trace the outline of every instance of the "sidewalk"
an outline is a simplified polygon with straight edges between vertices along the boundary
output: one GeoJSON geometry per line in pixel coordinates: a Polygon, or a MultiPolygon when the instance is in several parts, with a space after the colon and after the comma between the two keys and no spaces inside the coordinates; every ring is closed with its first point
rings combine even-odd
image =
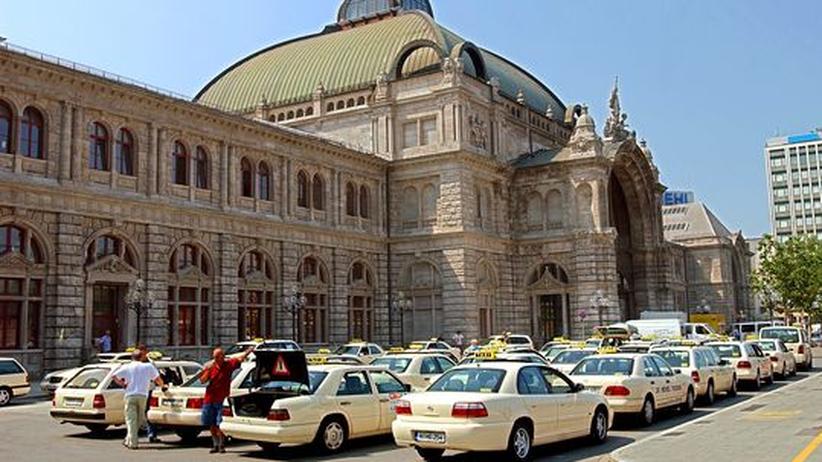
{"type": "Polygon", "coordinates": [[[611,453],[612,462],[639,462],[707,460],[796,461],[822,461],[822,448],[813,449],[822,433],[822,375],[818,372],[806,379],[756,397],[624,447],[611,453]],[[807,458],[796,458],[802,451],[807,458]]]}

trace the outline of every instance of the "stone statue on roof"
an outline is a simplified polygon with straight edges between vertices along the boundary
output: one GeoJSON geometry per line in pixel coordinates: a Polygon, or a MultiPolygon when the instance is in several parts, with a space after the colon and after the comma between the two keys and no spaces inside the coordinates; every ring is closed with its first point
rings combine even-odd
{"type": "Polygon", "coordinates": [[[618,90],[618,78],[617,76],[609,100],[609,115],[605,123],[603,134],[605,138],[620,141],[629,138],[630,133],[627,129],[628,125],[627,120],[628,114],[621,112],[621,107],[618,90]]]}

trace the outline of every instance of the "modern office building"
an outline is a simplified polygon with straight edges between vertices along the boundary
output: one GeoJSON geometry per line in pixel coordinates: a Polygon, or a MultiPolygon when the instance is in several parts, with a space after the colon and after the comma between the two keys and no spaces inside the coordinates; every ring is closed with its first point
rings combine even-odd
{"type": "Polygon", "coordinates": [[[783,240],[791,236],[801,234],[815,234],[822,238],[822,187],[820,183],[822,172],[822,127],[808,133],[771,138],[766,142],[765,154],[770,204],[770,218],[772,234],[783,240]]]}

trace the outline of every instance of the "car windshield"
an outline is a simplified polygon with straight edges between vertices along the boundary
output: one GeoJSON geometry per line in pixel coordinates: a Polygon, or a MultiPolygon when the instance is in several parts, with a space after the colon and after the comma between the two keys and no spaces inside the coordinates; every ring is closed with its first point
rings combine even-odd
{"type": "Polygon", "coordinates": [[[379,358],[373,361],[371,365],[376,366],[382,366],[387,367],[387,369],[395,373],[404,373],[407,369],[411,361],[411,358],[383,357],[384,358],[379,358]]]}
{"type": "MultiPolygon", "coordinates": [[[[181,385],[181,387],[202,388],[206,388],[209,383],[204,383],[200,381],[200,376],[197,374],[188,379],[188,380],[181,385]]],[[[242,368],[236,368],[232,373],[231,378],[232,382],[236,377],[242,370],[242,368]]]]}
{"type": "MultiPolygon", "coordinates": [[[[288,381],[269,381],[262,385],[261,390],[270,391],[279,391],[293,393],[301,393],[304,389],[304,385],[298,382],[288,381]]],[[[313,394],[321,384],[328,374],[327,372],[319,371],[309,371],[309,386],[308,393],[313,394]]]]}
{"type": "Polygon", "coordinates": [[[761,341],[757,342],[761,349],[765,351],[777,351],[777,348],[776,341],[771,340],[773,341],[761,341]]]}
{"type": "Polygon", "coordinates": [[[578,350],[565,350],[567,351],[562,351],[552,360],[552,364],[574,364],[578,362],[582,359],[594,353],[590,351],[578,350]]]}
{"type": "Polygon", "coordinates": [[[292,342],[265,342],[257,347],[257,349],[262,350],[281,350],[294,351],[299,350],[299,346],[292,342]]]}
{"type": "Polygon", "coordinates": [[[591,339],[593,340],[588,340],[585,342],[587,347],[592,347],[596,348],[600,347],[601,343],[602,343],[601,340],[597,339],[591,339]]]}
{"type": "Polygon", "coordinates": [[[666,360],[671,367],[678,368],[685,368],[689,367],[690,361],[690,354],[688,351],[674,350],[653,350],[654,353],[666,360]]]}
{"type": "Polygon", "coordinates": [[[552,361],[562,352],[567,350],[569,348],[565,347],[551,347],[544,353],[544,357],[550,361],[552,361]]]}
{"type": "Polygon", "coordinates": [[[797,329],[785,328],[767,328],[760,331],[760,338],[765,339],[779,339],[786,343],[800,343],[799,331],[797,329]]]}
{"type": "Polygon", "coordinates": [[[627,358],[601,357],[589,357],[582,360],[574,369],[570,375],[599,375],[603,376],[610,375],[631,375],[633,370],[633,359],[627,358]]]}
{"type": "Polygon", "coordinates": [[[340,355],[358,355],[360,351],[361,347],[356,345],[345,345],[338,348],[335,352],[335,354],[340,355]]]}
{"type": "Polygon", "coordinates": [[[83,369],[66,384],[63,388],[72,389],[96,389],[104,380],[111,370],[107,368],[90,368],[88,369],[83,369]]]}
{"type": "Polygon", "coordinates": [[[742,356],[740,347],[738,345],[728,344],[716,344],[712,345],[708,345],[723,359],[732,358],[738,358],[742,356]]]}
{"type": "Polygon", "coordinates": [[[502,383],[505,374],[504,370],[484,368],[471,368],[453,369],[447,372],[436,381],[427,391],[455,392],[466,392],[497,393],[502,383]]]}
{"type": "Polygon", "coordinates": [[[244,352],[249,346],[254,346],[250,344],[233,344],[225,349],[224,352],[225,355],[231,355],[244,352]]]}

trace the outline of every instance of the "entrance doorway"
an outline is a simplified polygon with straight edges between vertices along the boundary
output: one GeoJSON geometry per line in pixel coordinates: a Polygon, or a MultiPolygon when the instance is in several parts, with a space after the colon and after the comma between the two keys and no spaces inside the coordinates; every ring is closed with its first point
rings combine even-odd
{"type": "Polygon", "coordinates": [[[92,310],[92,322],[91,331],[92,341],[102,336],[106,331],[110,331],[112,339],[112,349],[115,351],[123,349],[123,344],[126,318],[125,307],[123,302],[127,286],[123,285],[103,284],[95,284],[93,287],[92,310]]]}
{"type": "Polygon", "coordinates": [[[532,312],[537,316],[532,321],[535,327],[532,331],[532,336],[541,338],[544,341],[548,341],[556,337],[567,335],[567,319],[565,307],[566,305],[565,301],[566,295],[562,294],[539,294],[532,297],[532,312]]]}

